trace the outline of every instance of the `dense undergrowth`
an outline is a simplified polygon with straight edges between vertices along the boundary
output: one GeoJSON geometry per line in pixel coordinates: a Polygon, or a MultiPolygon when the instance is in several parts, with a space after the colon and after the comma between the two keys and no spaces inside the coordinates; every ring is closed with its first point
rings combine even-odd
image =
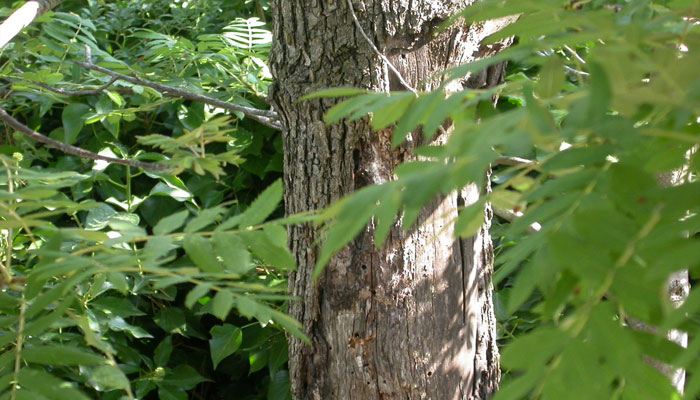
{"type": "MultiPolygon", "coordinates": [[[[34,130],[62,142],[103,155],[130,160],[169,162],[173,169],[161,173],[69,156],[6,129],[0,150],[3,165],[1,210],[3,291],[0,295],[0,382],[3,398],[180,399],[251,398],[288,399],[285,328],[297,330],[297,324],[284,315],[285,271],[295,263],[286,249],[285,229],[277,223],[242,232],[243,228],[260,225],[268,218],[282,217],[278,207],[281,197],[281,141],[278,133],[238,114],[199,103],[166,96],[150,88],[118,80],[99,93],[66,95],[55,92],[98,89],[110,81],[110,77],[72,63],[85,60],[85,45],[90,48],[94,63],[118,72],[246,106],[267,109],[264,97],[270,76],[265,64],[271,37],[264,24],[266,2],[152,1],[68,1],[36,22],[0,53],[2,73],[2,108],[34,130]],[[253,202],[269,186],[264,196],[253,202]]],[[[1,13],[6,16],[13,10],[7,1],[1,13]]]]}

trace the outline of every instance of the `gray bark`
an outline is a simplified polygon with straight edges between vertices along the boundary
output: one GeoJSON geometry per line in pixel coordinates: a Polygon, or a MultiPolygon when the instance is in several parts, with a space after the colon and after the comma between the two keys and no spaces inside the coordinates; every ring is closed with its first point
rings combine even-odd
{"type": "MultiPolygon", "coordinates": [[[[372,223],[360,236],[332,259],[318,283],[311,281],[317,254],[318,229],[308,224],[289,228],[289,241],[300,269],[290,275],[290,294],[302,300],[290,304],[289,313],[301,322],[312,343],[309,347],[295,338],[290,338],[290,375],[295,399],[435,399],[486,399],[496,390],[500,376],[491,293],[492,248],[488,230],[490,211],[481,231],[472,239],[455,241],[451,224],[459,206],[477,201],[479,189],[472,184],[460,193],[434,200],[420,217],[416,228],[405,233],[398,221],[381,251],[374,248],[372,223]]],[[[274,37],[270,62],[275,81],[269,96],[283,123],[285,204],[288,215],[324,207],[360,187],[394,179],[392,168],[413,157],[407,146],[392,151],[389,131],[372,133],[366,120],[325,126],[321,118],[336,100],[298,101],[301,96],[323,88],[343,86],[359,87],[380,91],[404,89],[358,31],[345,0],[277,0],[273,1],[274,37]]],[[[481,39],[501,27],[497,24],[456,27],[436,36],[436,30],[444,20],[471,1],[366,0],[353,3],[362,27],[414,88],[433,89],[439,82],[427,80],[439,70],[496,52],[502,44],[488,47],[478,46],[481,39]]],[[[470,87],[481,87],[501,80],[502,66],[464,80],[470,87]]]]}

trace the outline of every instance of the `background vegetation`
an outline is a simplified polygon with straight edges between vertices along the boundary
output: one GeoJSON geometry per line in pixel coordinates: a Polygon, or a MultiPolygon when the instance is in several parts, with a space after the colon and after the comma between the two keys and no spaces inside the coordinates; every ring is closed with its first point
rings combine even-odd
{"type": "MultiPolygon", "coordinates": [[[[288,399],[287,354],[284,326],[295,332],[297,324],[284,315],[285,270],[294,266],[286,247],[285,230],[279,223],[234,235],[236,227],[257,226],[269,217],[280,217],[281,138],[276,131],[222,109],[165,95],[150,88],[118,80],[99,93],[67,95],[58,92],[98,89],[110,81],[110,76],[80,67],[72,61],[85,61],[85,46],[90,47],[94,62],[111,70],[242,105],[266,108],[264,95],[271,78],[265,64],[271,37],[264,23],[266,2],[231,2],[198,0],[185,2],[153,1],[68,1],[33,24],[2,51],[2,108],[32,128],[64,143],[109,156],[132,160],[170,162],[180,173],[148,171],[75,157],[36,143],[11,130],[5,130],[0,149],[3,164],[1,209],[3,281],[5,290],[0,295],[0,373],[3,398],[26,399],[60,398],[85,399],[149,398],[174,399],[254,398],[288,399]],[[256,204],[252,201],[267,187],[271,187],[256,204]],[[15,380],[21,389],[10,388],[15,380]]],[[[2,14],[6,17],[20,3],[5,2],[2,14]]]]}
{"type": "MultiPolygon", "coordinates": [[[[281,220],[281,141],[277,132],[242,115],[120,80],[105,88],[111,77],[72,62],[85,60],[85,45],[91,50],[93,63],[112,70],[241,105],[264,109],[266,88],[271,78],[265,65],[270,37],[265,25],[267,1],[69,1],[31,26],[0,53],[2,108],[32,128],[57,140],[112,157],[164,163],[178,169],[176,175],[81,159],[38,144],[7,128],[3,137],[0,209],[3,290],[0,294],[0,397],[13,399],[230,398],[288,399],[286,332],[299,335],[297,324],[284,315],[285,271],[294,268],[283,225],[304,219],[281,220]]],[[[694,289],[680,309],[670,301],[665,278],[672,272],[688,268],[693,279],[700,271],[700,195],[698,143],[700,139],[699,1],[625,1],[484,1],[460,16],[472,22],[521,13],[519,20],[491,39],[516,35],[517,44],[495,57],[448,71],[448,79],[458,79],[499,61],[510,60],[507,82],[496,89],[463,91],[446,98],[442,92],[381,94],[333,90],[315,96],[354,95],[327,114],[328,122],[371,115],[376,130],[395,125],[396,146],[419,125],[429,138],[448,117],[455,123],[448,145],[421,148],[427,160],[400,166],[396,182],[362,190],[322,214],[328,236],[322,251],[325,260],[375,216],[379,241],[400,214],[407,228],[425,201],[474,181],[485,187],[486,170],[493,164],[493,188],[480,203],[462,210],[456,222],[457,234],[470,237],[481,223],[486,200],[500,216],[492,231],[497,243],[496,297],[505,377],[498,399],[680,398],[665,377],[643,360],[651,357],[690,371],[684,397],[694,399],[700,391],[698,364],[700,295],[694,289]],[[668,329],[682,329],[690,334],[687,350],[664,340],[668,329]],[[659,176],[676,170],[675,186],[660,185],[659,176]],[[647,331],[628,329],[633,319],[658,328],[647,331]]],[[[9,15],[20,3],[3,2],[2,15],[9,15]]]]}

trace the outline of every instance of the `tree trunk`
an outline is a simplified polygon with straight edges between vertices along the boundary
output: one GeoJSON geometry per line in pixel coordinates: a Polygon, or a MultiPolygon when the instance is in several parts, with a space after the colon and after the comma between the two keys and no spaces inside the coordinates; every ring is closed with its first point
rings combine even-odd
{"type": "MultiPolygon", "coordinates": [[[[437,400],[489,398],[497,387],[500,375],[491,292],[492,247],[488,231],[490,212],[480,233],[467,240],[455,241],[451,222],[456,216],[458,206],[476,202],[479,190],[473,184],[461,192],[433,201],[419,218],[416,227],[406,233],[397,222],[381,251],[374,248],[372,224],[351,244],[332,259],[318,283],[311,281],[317,254],[318,229],[309,225],[292,226],[288,238],[300,269],[289,276],[290,293],[302,300],[290,303],[289,313],[303,324],[312,346],[290,338],[290,375],[295,399],[430,399],[437,400]]],[[[345,86],[360,87],[379,91],[404,90],[357,28],[346,0],[273,0],[274,38],[270,62],[275,81],[269,95],[283,122],[285,203],[287,215],[322,208],[360,187],[393,179],[392,168],[412,157],[408,147],[391,150],[390,131],[373,133],[365,119],[326,126],[321,118],[336,100],[298,101],[301,96],[323,88],[345,86]]],[[[498,51],[504,45],[479,46],[479,41],[502,26],[497,23],[455,27],[437,35],[437,29],[452,14],[472,1],[355,0],[353,7],[365,32],[400,71],[411,86],[430,90],[440,83],[427,80],[437,72],[498,51]]],[[[480,87],[500,81],[503,70],[502,66],[464,80],[470,87],[480,87]]]]}

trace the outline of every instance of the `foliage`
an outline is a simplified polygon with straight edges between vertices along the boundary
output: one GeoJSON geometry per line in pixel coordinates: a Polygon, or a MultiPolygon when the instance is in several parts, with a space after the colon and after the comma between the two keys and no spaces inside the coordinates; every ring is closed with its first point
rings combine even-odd
{"type": "Polygon", "coordinates": [[[646,362],[650,357],[689,371],[685,398],[692,399],[700,393],[700,326],[697,319],[700,292],[694,288],[683,306],[676,308],[669,298],[682,299],[684,292],[668,292],[666,285],[669,274],[687,268],[694,279],[700,274],[700,179],[700,156],[696,149],[700,141],[700,30],[698,1],[561,1],[487,0],[474,4],[454,20],[465,19],[471,23],[518,14],[517,21],[485,41],[489,43],[517,34],[517,43],[499,55],[445,71],[443,85],[506,59],[516,63],[503,86],[486,90],[466,90],[446,96],[442,90],[426,93],[363,94],[342,89],[316,96],[352,96],[329,110],[325,120],[358,119],[371,113],[374,129],[394,126],[393,141],[397,147],[419,127],[428,141],[448,117],[454,126],[446,145],[425,146],[417,150],[426,160],[403,164],[394,171],[398,180],[360,190],[325,212],[326,238],[317,267],[317,275],[333,253],[342,247],[374,217],[378,245],[395,222],[407,229],[414,223],[420,208],[436,195],[449,193],[475,181],[484,189],[483,200],[462,210],[455,222],[455,233],[465,238],[473,235],[483,219],[485,204],[523,216],[495,231],[500,243],[494,282],[501,288],[496,301],[503,335],[516,338],[505,342],[502,365],[508,376],[496,399],[540,398],[544,399],[679,398],[668,379],[646,362]],[[525,157],[534,161],[495,169],[495,189],[487,194],[485,178],[491,165],[506,157],[525,157]],[[671,328],[690,333],[687,350],[664,339],[671,328]],[[632,321],[641,321],[654,328],[642,331],[629,328],[632,321]],[[490,104],[495,95],[500,96],[495,110],[490,104]],[[662,183],[672,173],[674,186],[662,183]]]}
{"type": "Polygon", "coordinates": [[[113,82],[103,73],[86,70],[70,61],[84,61],[86,45],[90,48],[95,65],[248,107],[265,108],[264,96],[271,77],[265,65],[271,37],[263,22],[268,5],[263,1],[228,2],[207,0],[176,2],[160,0],[102,2],[65,1],[59,9],[42,17],[2,51],[0,69],[3,82],[1,106],[36,131],[43,132],[57,140],[110,157],[169,163],[177,168],[167,172],[153,172],[77,158],[39,146],[19,134],[7,130],[1,144],[0,217],[3,290],[0,296],[0,398],[22,399],[217,398],[236,392],[238,398],[288,398],[286,332],[300,335],[299,324],[284,314],[286,271],[296,267],[286,248],[285,221],[265,222],[277,216],[281,197],[281,142],[278,134],[235,113],[165,95],[152,89],[122,81],[113,82]],[[105,87],[90,94],[66,95],[59,90],[77,92],[105,87]]]}
{"type": "MultiPolygon", "coordinates": [[[[295,268],[283,226],[306,218],[275,220],[281,195],[281,141],[277,134],[240,114],[167,95],[147,87],[110,78],[70,62],[84,59],[87,45],[96,65],[248,107],[263,108],[270,75],[265,65],[270,37],[264,24],[267,1],[192,0],[187,2],[70,0],[32,25],[0,54],[2,107],[31,127],[58,140],[113,157],[170,163],[175,170],[155,173],[67,156],[8,131],[0,147],[2,282],[0,298],[0,398],[149,398],[172,399],[225,397],[282,399],[289,398],[285,331],[300,334],[298,324],[284,315],[285,271],[295,268]],[[73,95],[64,92],[92,90],[96,93],[73,95]]],[[[454,230],[465,238],[482,224],[487,200],[493,209],[522,215],[511,224],[501,220],[492,231],[497,240],[496,300],[506,378],[498,399],[678,398],[666,378],[643,361],[651,357],[690,371],[685,397],[691,399],[700,393],[698,312],[700,296],[694,289],[681,309],[670,304],[664,281],[670,273],[687,267],[694,279],[700,271],[698,156],[700,100],[698,0],[649,1],[485,0],[470,7],[461,17],[471,22],[519,14],[518,20],[490,40],[517,35],[517,44],[496,56],[446,71],[445,84],[507,59],[511,62],[507,82],[498,88],[457,92],[370,94],[354,89],[334,89],[308,97],[350,96],[326,115],[329,122],[372,115],[373,129],[394,128],[394,146],[400,146],[418,127],[429,140],[448,117],[455,126],[447,145],[419,148],[424,160],[402,165],[396,171],[397,181],[367,188],[325,210],[326,236],[317,270],[374,217],[378,245],[395,222],[410,228],[425,202],[475,181],[485,189],[487,170],[505,156],[527,157],[535,162],[493,167],[494,190],[460,212],[454,230]],[[678,328],[691,334],[687,350],[664,340],[663,333],[678,328]],[[629,330],[632,319],[657,327],[658,333],[629,330]],[[681,170],[674,187],[659,184],[659,176],[681,170]]],[[[1,15],[8,15],[17,4],[2,3],[1,15]]]]}

